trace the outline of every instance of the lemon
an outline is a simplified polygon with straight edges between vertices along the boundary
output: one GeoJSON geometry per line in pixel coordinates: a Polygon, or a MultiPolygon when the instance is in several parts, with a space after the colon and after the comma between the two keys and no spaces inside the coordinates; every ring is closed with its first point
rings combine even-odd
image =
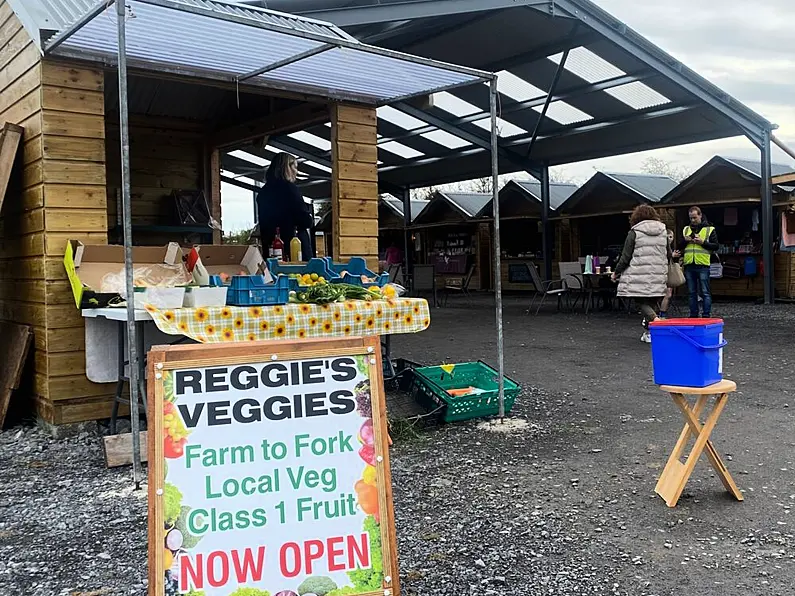
{"type": "Polygon", "coordinates": [[[312,273],[310,276],[310,277],[312,281],[316,281],[319,279],[319,275],[316,273],[312,273]]]}
{"type": "Polygon", "coordinates": [[[362,479],[364,483],[372,486],[376,485],[377,475],[376,468],[368,465],[365,469],[362,475],[362,479]]]}

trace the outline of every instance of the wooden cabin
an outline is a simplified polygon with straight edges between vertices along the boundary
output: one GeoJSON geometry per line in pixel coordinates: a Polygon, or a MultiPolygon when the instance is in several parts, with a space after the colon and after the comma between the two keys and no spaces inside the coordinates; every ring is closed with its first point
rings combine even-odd
{"type": "MultiPolygon", "coordinates": [[[[544,271],[541,190],[540,182],[533,180],[511,180],[504,185],[499,194],[500,206],[500,239],[502,256],[501,265],[502,287],[508,291],[536,291],[527,271],[526,265],[535,266],[542,276],[544,271]]],[[[568,225],[564,228],[562,220],[550,221],[553,237],[553,252],[551,256],[553,263],[553,274],[557,274],[557,261],[569,259],[568,244],[568,225]]],[[[576,184],[550,183],[550,216],[554,217],[555,213],[577,189],[576,184]]],[[[482,210],[482,215],[493,213],[493,199],[482,210]]]]}
{"type": "Polygon", "coordinates": [[[461,278],[466,275],[470,267],[475,267],[470,286],[473,290],[491,288],[492,237],[489,218],[482,212],[493,196],[488,193],[444,192],[437,191],[414,221],[411,230],[419,249],[416,263],[435,265],[438,287],[442,287],[447,277],[461,278]]]}
{"type": "Polygon", "coordinates": [[[597,172],[585,184],[575,191],[559,209],[557,217],[562,220],[564,228],[568,225],[569,249],[568,253],[571,260],[577,260],[592,255],[601,257],[620,252],[629,230],[629,216],[638,205],[645,204],[656,205],[664,195],[676,186],[676,181],[666,176],[653,175],[597,172]]]}
{"type": "MultiPolygon", "coordinates": [[[[91,383],[86,377],[84,322],[70,288],[63,262],[67,241],[73,239],[92,244],[119,242],[120,150],[117,74],[102,62],[83,60],[78,50],[70,50],[70,58],[43,53],[44,32],[26,10],[32,1],[43,11],[51,5],[34,0],[0,0],[0,121],[24,126],[23,144],[2,211],[0,257],[0,315],[2,319],[34,326],[35,356],[28,389],[40,417],[49,423],[62,424],[109,417],[114,385],[91,383]]],[[[220,179],[222,153],[243,144],[330,121],[331,133],[331,180],[333,253],[337,259],[364,255],[372,267],[378,267],[378,188],[375,103],[344,103],[330,92],[298,93],[277,84],[237,85],[227,76],[206,79],[162,71],[132,60],[128,81],[133,237],[136,244],[220,242],[220,231],[206,226],[185,226],[174,215],[174,191],[205,194],[209,214],[221,224],[220,179]]],[[[91,23],[109,28],[109,15],[101,14],[91,23]]],[[[313,22],[311,28],[314,35],[325,25],[313,22]]],[[[136,27],[143,18],[140,14],[128,27],[136,27]]],[[[243,26],[239,14],[233,26],[243,26]]]]}
{"type": "MultiPolygon", "coordinates": [[[[762,259],[761,185],[761,162],[721,156],[715,156],[664,197],[661,203],[679,238],[688,221],[688,211],[691,206],[699,206],[709,222],[715,226],[721,247],[713,260],[719,259],[724,267],[724,277],[711,280],[711,290],[714,296],[737,298],[762,298],[764,294],[762,259]]],[[[780,298],[795,298],[795,260],[792,253],[780,250],[781,218],[795,209],[795,174],[791,165],[773,164],[774,236],[777,240],[774,256],[774,276],[776,296],[780,298]]]]}

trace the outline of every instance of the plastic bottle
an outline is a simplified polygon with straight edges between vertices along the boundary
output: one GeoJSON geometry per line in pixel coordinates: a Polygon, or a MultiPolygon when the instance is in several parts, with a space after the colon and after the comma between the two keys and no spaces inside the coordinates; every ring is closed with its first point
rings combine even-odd
{"type": "Polygon", "coordinates": [[[281,261],[283,260],[284,252],[284,244],[280,237],[280,228],[277,227],[276,230],[275,237],[272,243],[271,252],[271,256],[281,261]]]}
{"type": "Polygon", "coordinates": [[[294,235],[290,242],[290,262],[298,262],[302,261],[301,242],[298,238],[298,230],[296,226],[295,230],[294,235]]]}

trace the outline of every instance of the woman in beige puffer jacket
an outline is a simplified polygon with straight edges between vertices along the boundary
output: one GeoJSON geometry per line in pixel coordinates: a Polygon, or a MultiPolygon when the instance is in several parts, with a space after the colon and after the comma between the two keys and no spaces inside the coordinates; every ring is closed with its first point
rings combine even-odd
{"type": "MultiPolygon", "coordinates": [[[[660,303],[666,292],[668,265],[671,256],[666,227],[661,221],[655,209],[647,205],[641,205],[634,210],[630,219],[631,229],[626,239],[621,256],[615,268],[613,279],[619,282],[617,293],[619,297],[635,298],[644,318],[644,327],[656,319],[660,303]]],[[[647,330],[640,339],[647,342],[651,340],[647,330]]]]}

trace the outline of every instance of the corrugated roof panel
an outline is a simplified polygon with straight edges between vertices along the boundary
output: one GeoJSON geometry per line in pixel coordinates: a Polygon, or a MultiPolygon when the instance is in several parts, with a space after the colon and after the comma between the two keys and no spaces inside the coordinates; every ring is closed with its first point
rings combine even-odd
{"type": "Polygon", "coordinates": [[[471,217],[475,217],[492,198],[492,194],[488,193],[466,193],[444,192],[443,195],[471,217]]]}
{"type": "MultiPolygon", "coordinates": [[[[723,156],[717,156],[724,160],[732,163],[738,167],[747,171],[761,178],[761,162],[759,161],[723,156]]],[[[795,172],[795,167],[791,165],[777,163],[773,163],[771,169],[771,176],[777,176],[795,172]]]]}
{"type": "MultiPolygon", "coordinates": [[[[624,71],[584,47],[580,46],[571,50],[564,65],[565,70],[570,72],[590,83],[594,83],[626,74],[624,71]]],[[[559,53],[547,58],[556,64],[560,64],[563,54],[559,53]]]]}
{"type": "Polygon", "coordinates": [[[395,141],[391,141],[378,145],[379,148],[399,156],[405,159],[411,159],[424,156],[422,152],[416,150],[411,147],[395,141]]]}
{"type": "Polygon", "coordinates": [[[657,202],[675,187],[679,184],[668,176],[658,175],[615,173],[609,173],[603,172],[604,175],[631,189],[652,202],[657,202]]]}
{"type": "Polygon", "coordinates": [[[432,141],[448,149],[460,149],[469,146],[469,142],[457,136],[442,130],[435,130],[421,135],[422,137],[432,141]]]}
{"type": "MultiPolygon", "coordinates": [[[[560,183],[550,183],[550,209],[557,210],[578,188],[577,184],[560,183]]],[[[539,181],[533,180],[514,180],[514,182],[539,201],[541,200],[541,185],[539,181]]]]}
{"type": "Polygon", "coordinates": [[[376,54],[372,54],[350,48],[340,47],[304,59],[261,75],[258,79],[291,82],[325,88],[344,90],[350,93],[377,98],[394,98],[457,84],[468,80],[465,76],[457,73],[376,54]]]}
{"type": "Polygon", "coordinates": [[[629,106],[637,110],[644,109],[660,105],[671,103],[668,98],[641,82],[637,81],[605,90],[608,94],[629,106]]]}
{"type": "Polygon", "coordinates": [[[266,10],[250,6],[245,6],[235,3],[216,0],[175,0],[183,4],[203,7],[221,13],[236,15],[255,20],[260,22],[306,32],[347,40],[355,39],[336,26],[328,23],[271,10],[266,10]]]}
{"type": "MultiPolygon", "coordinates": [[[[267,17],[263,12],[206,0],[180,0],[181,4],[221,14],[231,12],[252,22],[246,24],[164,6],[146,4],[135,0],[128,0],[133,16],[127,22],[127,54],[131,61],[138,60],[154,69],[170,68],[181,74],[218,77],[231,79],[328,44],[334,45],[334,38],[327,42],[299,36],[286,27],[283,32],[256,26],[256,21],[267,17]]],[[[361,44],[357,47],[338,47],[302,59],[248,80],[265,85],[273,83],[282,88],[342,99],[373,103],[385,102],[393,98],[409,96],[483,79],[468,73],[462,73],[439,64],[426,64],[396,56],[386,56],[361,44]]],[[[111,7],[85,25],[58,48],[55,53],[97,54],[111,58],[117,53],[116,13],[111,7]]],[[[275,16],[286,24],[293,19],[275,16]]],[[[296,19],[303,26],[303,19],[296,19]]]]}

